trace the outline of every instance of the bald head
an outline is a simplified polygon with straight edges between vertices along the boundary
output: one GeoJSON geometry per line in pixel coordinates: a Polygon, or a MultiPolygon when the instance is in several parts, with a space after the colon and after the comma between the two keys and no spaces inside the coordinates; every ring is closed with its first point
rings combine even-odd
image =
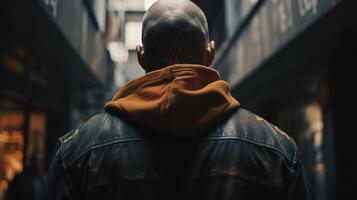
{"type": "Polygon", "coordinates": [[[150,71],[162,68],[169,65],[176,64],[198,64],[209,65],[207,60],[206,49],[214,44],[209,43],[208,28],[207,21],[203,12],[200,8],[190,1],[186,0],[159,0],[151,6],[144,16],[143,23],[142,37],[143,47],[139,46],[137,47],[139,61],[146,71],[150,71]]]}
{"type": "Polygon", "coordinates": [[[202,10],[196,5],[190,1],[186,0],[159,0],[151,6],[144,16],[143,25],[143,31],[142,33],[143,41],[153,28],[156,29],[165,28],[165,26],[170,26],[174,29],[185,29],[189,28],[193,33],[196,32],[203,35],[208,39],[208,27],[207,23],[206,18],[202,10]]]}

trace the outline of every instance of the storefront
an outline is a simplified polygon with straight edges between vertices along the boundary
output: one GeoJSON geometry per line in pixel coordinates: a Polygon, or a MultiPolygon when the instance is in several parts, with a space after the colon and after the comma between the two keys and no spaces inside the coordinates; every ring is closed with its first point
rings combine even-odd
{"type": "Polygon", "coordinates": [[[27,165],[31,165],[31,158],[36,156],[43,160],[45,153],[45,144],[46,122],[46,115],[42,112],[31,112],[30,116],[29,129],[27,132],[26,147],[24,149],[25,141],[25,132],[24,128],[25,118],[25,114],[24,110],[21,110],[21,106],[17,105],[9,105],[10,102],[6,102],[7,99],[1,98],[0,115],[0,183],[1,191],[5,191],[8,187],[9,183],[14,177],[18,173],[22,172],[24,167],[23,162],[27,165]],[[26,157],[24,154],[26,150],[26,157]]]}
{"type": "Polygon", "coordinates": [[[3,48],[0,51],[0,124],[0,199],[4,198],[6,189],[8,188],[9,184],[16,174],[21,173],[25,167],[32,165],[31,160],[35,157],[39,158],[39,162],[43,162],[45,155],[45,147],[47,123],[46,107],[40,106],[42,97],[35,95],[36,90],[46,86],[46,77],[41,73],[36,73],[35,71],[27,72],[26,66],[22,61],[11,56],[11,53],[3,48]]]}
{"type": "Polygon", "coordinates": [[[112,68],[104,39],[106,7],[105,1],[89,1],[45,1],[24,1],[20,4],[15,1],[0,1],[0,22],[1,26],[0,37],[0,200],[4,199],[6,191],[15,175],[23,171],[34,162],[41,162],[40,166],[45,172],[58,138],[87,119],[94,113],[103,108],[103,98],[106,86],[111,84],[107,78],[112,68]],[[99,10],[91,10],[95,8],[99,10]]]}

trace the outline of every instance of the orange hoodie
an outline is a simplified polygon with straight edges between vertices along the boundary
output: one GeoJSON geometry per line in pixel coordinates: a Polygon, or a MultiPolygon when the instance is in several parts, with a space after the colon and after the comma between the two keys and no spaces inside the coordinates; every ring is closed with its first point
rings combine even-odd
{"type": "Polygon", "coordinates": [[[176,64],[159,70],[153,71],[128,83],[114,96],[113,100],[104,106],[107,111],[116,113],[122,116],[126,117],[130,120],[146,126],[156,131],[182,137],[200,134],[217,123],[222,117],[226,116],[239,107],[239,102],[231,95],[230,88],[227,82],[220,80],[218,72],[211,68],[199,65],[185,64],[176,64]]]}

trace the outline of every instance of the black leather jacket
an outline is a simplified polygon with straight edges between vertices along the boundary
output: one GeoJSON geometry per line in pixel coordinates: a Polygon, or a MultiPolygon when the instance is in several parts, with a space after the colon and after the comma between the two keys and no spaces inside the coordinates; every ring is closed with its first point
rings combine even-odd
{"type": "Polygon", "coordinates": [[[240,108],[227,120],[203,136],[192,138],[172,138],[152,133],[144,129],[138,129],[113,114],[107,113],[96,115],[81,127],[60,138],[49,171],[48,180],[44,192],[44,199],[172,199],[213,199],[217,200],[234,199],[307,199],[307,190],[300,153],[294,141],[279,129],[256,115],[250,112],[240,108]]]}

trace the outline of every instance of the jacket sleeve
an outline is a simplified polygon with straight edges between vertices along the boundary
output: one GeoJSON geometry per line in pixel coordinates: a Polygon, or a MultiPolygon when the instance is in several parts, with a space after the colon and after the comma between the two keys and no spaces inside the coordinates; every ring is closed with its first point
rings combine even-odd
{"type": "Polygon", "coordinates": [[[302,162],[301,154],[299,150],[297,150],[297,161],[295,170],[292,170],[287,190],[287,194],[288,200],[307,200],[311,199],[310,197],[310,193],[304,172],[304,168],[302,162]]]}
{"type": "Polygon", "coordinates": [[[67,182],[66,184],[65,175],[62,159],[61,157],[60,148],[61,143],[59,142],[58,142],[54,151],[48,171],[47,179],[43,190],[42,196],[42,200],[68,200],[72,199],[69,190],[67,182]]]}

